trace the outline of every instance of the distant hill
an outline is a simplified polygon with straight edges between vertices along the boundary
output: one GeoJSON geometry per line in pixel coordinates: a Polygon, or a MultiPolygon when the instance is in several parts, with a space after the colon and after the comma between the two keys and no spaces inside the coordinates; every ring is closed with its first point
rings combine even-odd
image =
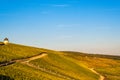
{"type": "Polygon", "coordinates": [[[65,52],[56,51],[40,48],[38,48],[27,46],[17,44],[13,44],[11,43],[7,45],[2,45],[2,43],[0,43],[0,80],[2,79],[5,80],[104,80],[102,79],[111,80],[120,80],[120,58],[119,56],[115,56],[99,55],[88,54],[77,52],[63,51],[65,52]],[[14,63],[11,63],[12,62],[14,63]]]}

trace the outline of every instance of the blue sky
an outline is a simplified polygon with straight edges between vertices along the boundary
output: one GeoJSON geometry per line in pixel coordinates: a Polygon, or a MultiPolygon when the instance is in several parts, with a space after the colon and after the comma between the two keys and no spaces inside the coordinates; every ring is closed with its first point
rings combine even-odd
{"type": "Polygon", "coordinates": [[[28,45],[33,46],[40,47],[57,50],[62,50],[77,51],[93,53],[110,54],[116,54],[120,55],[120,21],[120,1],[118,0],[0,0],[0,41],[1,41],[6,37],[10,38],[10,42],[15,43],[28,45]]]}

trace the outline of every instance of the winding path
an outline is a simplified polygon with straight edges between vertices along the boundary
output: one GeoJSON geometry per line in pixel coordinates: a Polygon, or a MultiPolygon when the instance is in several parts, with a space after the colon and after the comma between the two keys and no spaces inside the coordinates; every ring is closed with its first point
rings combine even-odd
{"type": "Polygon", "coordinates": [[[27,60],[21,62],[28,63],[33,60],[41,58],[45,56],[47,56],[47,54],[42,54],[40,55],[28,58],[27,60]]]}
{"type": "MultiPolygon", "coordinates": [[[[48,55],[44,53],[46,52],[43,52],[39,54],[28,58],[22,59],[13,60],[8,62],[1,63],[0,66],[0,67],[7,66],[13,64],[17,62],[20,62],[34,68],[41,70],[41,71],[55,75],[59,77],[61,77],[65,79],[72,80],[76,80],[76,79],[66,75],[56,72],[51,71],[41,67],[37,66],[34,65],[29,63],[30,61],[41,58],[45,56],[46,56],[48,55]]],[[[105,77],[101,75],[101,74],[94,70],[94,68],[88,68],[89,70],[96,74],[100,76],[99,80],[104,80],[105,78],[105,77]]]]}
{"type": "Polygon", "coordinates": [[[47,54],[44,53],[46,52],[43,52],[37,55],[32,56],[28,58],[22,59],[17,59],[6,62],[1,63],[0,66],[0,67],[7,66],[13,64],[17,62],[30,62],[28,61],[34,60],[40,58],[41,58],[47,55],[47,54]]]}
{"type": "Polygon", "coordinates": [[[17,62],[19,62],[26,65],[34,68],[42,71],[53,75],[57,76],[66,80],[66,79],[69,80],[78,80],[70,76],[60,73],[56,71],[53,71],[49,69],[47,69],[43,67],[36,66],[30,63],[29,62],[33,60],[41,58],[45,56],[47,56],[47,53],[46,55],[44,51],[43,53],[41,53],[37,55],[27,58],[23,59],[12,60],[8,62],[3,62],[5,63],[0,64],[0,67],[7,66],[13,64],[17,62]]]}
{"type": "Polygon", "coordinates": [[[34,68],[42,71],[56,76],[69,80],[78,80],[70,76],[63,74],[60,73],[56,71],[53,71],[49,69],[43,68],[45,67],[36,66],[30,63],[29,62],[33,60],[41,58],[45,56],[47,56],[47,54],[43,54],[36,56],[26,59],[28,60],[22,61],[20,59],[20,62],[26,65],[34,68]]]}
{"type": "Polygon", "coordinates": [[[105,78],[105,77],[101,75],[101,74],[94,70],[94,68],[89,68],[89,70],[90,70],[94,73],[100,76],[99,80],[104,80],[105,78]]]}

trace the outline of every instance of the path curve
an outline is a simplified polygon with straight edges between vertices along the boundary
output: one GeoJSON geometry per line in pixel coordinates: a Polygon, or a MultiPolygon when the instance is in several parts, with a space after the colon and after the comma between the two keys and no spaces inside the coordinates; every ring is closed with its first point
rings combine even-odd
{"type": "Polygon", "coordinates": [[[34,64],[29,63],[30,61],[35,60],[41,58],[45,56],[47,56],[47,54],[40,54],[42,55],[35,56],[28,59],[24,61],[19,61],[22,63],[29,66],[40,70],[47,73],[58,76],[59,77],[69,80],[78,80],[70,76],[64,75],[60,73],[50,70],[47,69],[43,67],[32,65],[34,64]]]}
{"type": "Polygon", "coordinates": [[[13,64],[17,62],[28,62],[32,60],[34,60],[40,58],[41,58],[47,55],[45,52],[41,52],[40,54],[35,55],[28,58],[20,59],[13,60],[6,62],[1,63],[0,66],[0,67],[5,66],[7,66],[13,64]]]}
{"type": "MultiPolygon", "coordinates": [[[[46,70],[42,68],[38,67],[35,66],[29,63],[30,61],[41,58],[45,56],[46,56],[48,55],[44,53],[46,52],[43,52],[39,54],[28,58],[15,60],[12,60],[8,62],[3,62],[5,63],[0,64],[0,67],[5,66],[7,66],[13,64],[17,62],[20,62],[32,67],[36,68],[48,73],[55,74],[56,76],[56,73],[49,71],[46,70]]],[[[88,68],[89,70],[96,74],[100,76],[99,80],[104,80],[105,78],[105,77],[101,75],[101,74],[94,70],[94,68],[88,68]]],[[[68,77],[67,77],[60,74],[59,73],[59,77],[63,77],[67,79],[74,80],[76,79],[68,77]]]]}
{"type": "Polygon", "coordinates": [[[70,80],[77,80],[72,77],[58,73],[59,72],[54,72],[50,70],[44,69],[46,68],[39,67],[29,63],[30,61],[41,58],[45,56],[46,56],[48,55],[44,52],[43,52],[39,54],[28,58],[22,59],[12,60],[8,62],[3,62],[5,63],[0,64],[0,67],[7,66],[13,64],[17,62],[20,62],[21,63],[29,66],[40,70],[44,72],[52,74],[65,79],[70,80]]]}
{"type": "Polygon", "coordinates": [[[94,70],[94,68],[89,68],[89,70],[90,70],[94,73],[100,76],[99,80],[104,80],[105,78],[105,77],[101,75],[101,74],[94,70]]]}
{"type": "Polygon", "coordinates": [[[23,62],[28,63],[33,60],[41,58],[45,56],[47,56],[47,54],[42,54],[40,55],[28,58],[27,60],[21,62],[23,62]]]}

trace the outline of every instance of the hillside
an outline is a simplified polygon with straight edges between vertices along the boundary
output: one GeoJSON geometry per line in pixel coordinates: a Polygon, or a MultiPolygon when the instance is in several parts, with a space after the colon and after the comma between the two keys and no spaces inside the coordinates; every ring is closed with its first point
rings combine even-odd
{"type": "Polygon", "coordinates": [[[0,48],[0,57],[1,55],[0,59],[0,63],[8,61],[15,59],[20,59],[32,56],[39,54],[42,52],[46,51],[47,50],[32,47],[30,47],[22,45],[15,44],[3,45],[1,42],[0,45],[1,43],[0,48]]]}
{"type": "Polygon", "coordinates": [[[75,60],[76,62],[81,63],[89,67],[90,68],[91,68],[98,72],[105,77],[105,80],[120,80],[120,56],[115,56],[107,55],[93,54],[88,54],[77,52],[63,51],[64,52],[64,56],[68,57],[75,60]]]}
{"type": "Polygon", "coordinates": [[[1,64],[0,71],[0,80],[2,79],[3,80],[103,80],[101,77],[102,75],[106,77],[106,79],[113,80],[119,80],[119,69],[120,66],[119,61],[120,63],[119,57],[115,58],[117,57],[106,57],[96,56],[98,55],[92,56],[90,55],[77,53],[71,52],[62,52],[44,49],[42,48],[38,48],[21,45],[15,44],[9,44],[7,45],[0,45],[0,66],[1,64]],[[105,73],[104,74],[105,70],[104,68],[111,69],[112,72],[110,73],[110,71],[105,73]],[[106,64],[107,66],[109,62],[109,65],[114,65],[114,67],[108,66],[106,68],[106,64]],[[108,75],[108,73],[111,74],[113,78],[112,79],[110,75],[108,75]],[[95,70],[91,70],[93,67],[95,70]],[[15,62],[11,64],[10,62],[15,62]],[[105,61],[103,64],[102,61],[105,61]],[[95,72],[96,69],[97,72],[95,72]],[[87,55],[87,57],[85,56],[87,55]],[[112,60],[112,64],[111,62],[112,60]],[[118,71],[116,71],[117,69],[118,71]],[[96,64],[97,63],[99,64],[96,64]],[[117,72],[114,72],[115,71],[117,72]]]}

